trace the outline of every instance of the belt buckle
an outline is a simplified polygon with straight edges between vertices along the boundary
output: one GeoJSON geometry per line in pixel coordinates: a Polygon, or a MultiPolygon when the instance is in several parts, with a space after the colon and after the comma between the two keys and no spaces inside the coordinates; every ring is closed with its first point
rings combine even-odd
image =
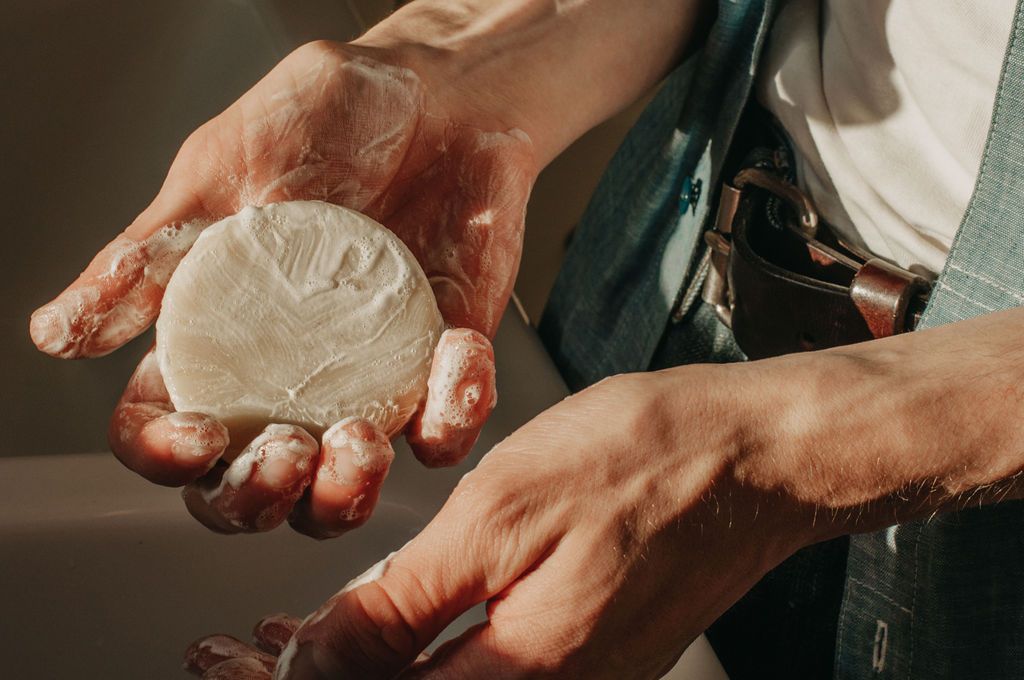
{"type": "Polygon", "coordinates": [[[704,233],[704,240],[709,249],[707,253],[707,274],[701,292],[701,299],[711,306],[722,323],[731,328],[734,305],[734,297],[730,289],[728,271],[729,259],[732,253],[732,225],[740,203],[746,193],[752,190],[763,190],[780,199],[792,209],[795,220],[785,220],[786,228],[798,235],[805,244],[813,261],[823,265],[839,265],[852,273],[852,281],[849,287],[850,296],[866,322],[873,337],[878,338],[912,330],[914,318],[908,324],[908,309],[915,298],[927,293],[930,284],[921,276],[839,241],[846,254],[817,239],[821,219],[813,203],[799,188],[776,173],[763,167],[749,167],[740,171],[730,183],[723,183],[714,227],[704,233]]]}
{"type": "Polygon", "coordinates": [[[704,233],[704,239],[709,249],[709,266],[701,294],[702,300],[712,306],[718,317],[727,327],[731,327],[733,304],[728,285],[728,262],[731,252],[732,223],[744,193],[752,188],[763,189],[786,201],[795,212],[801,237],[811,239],[817,234],[819,216],[812,202],[800,189],[769,170],[758,167],[749,167],[740,171],[730,183],[723,183],[714,227],[704,233]]]}

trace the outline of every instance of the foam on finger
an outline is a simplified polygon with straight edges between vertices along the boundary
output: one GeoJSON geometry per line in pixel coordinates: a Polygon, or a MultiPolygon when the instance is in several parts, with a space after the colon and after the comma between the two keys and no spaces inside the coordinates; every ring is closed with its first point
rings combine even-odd
{"type": "Polygon", "coordinates": [[[254,641],[259,648],[274,655],[280,654],[301,623],[300,619],[284,613],[279,613],[266,616],[255,625],[252,634],[254,641]]]}
{"type": "Polygon", "coordinates": [[[459,463],[467,454],[479,435],[480,430],[496,404],[497,398],[493,349],[486,337],[476,330],[462,328],[446,330],[438,344],[431,367],[426,401],[407,433],[407,438],[418,459],[429,467],[449,466],[459,463]]]}
{"type": "Polygon", "coordinates": [[[145,329],[157,314],[162,294],[177,264],[210,222],[206,220],[192,220],[163,226],[146,238],[139,240],[121,234],[100,251],[80,278],[50,303],[36,310],[31,317],[30,334],[38,349],[54,357],[63,358],[97,357],[110,353],[145,329]]]}
{"type": "Polygon", "coordinates": [[[186,505],[195,517],[212,529],[229,533],[268,531],[282,523],[309,484],[319,451],[319,445],[304,429],[293,425],[268,425],[226,468],[213,471],[210,475],[187,487],[183,493],[186,505]]]}
{"type": "Polygon", "coordinates": [[[271,655],[255,648],[231,636],[223,634],[217,634],[204,637],[192,643],[186,651],[184,665],[185,670],[197,675],[201,675],[223,662],[234,659],[247,659],[257,664],[261,668],[267,671],[272,671],[276,663],[276,659],[271,655]]]}
{"type": "Polygon", "coordinates": [[[319,538],[336,536],[361,525],[370,517],[376,505],[383,482],[387,475],[395,455],[388,437],[366,419],[346,418],[330,428],[323,436],[321,460],[307,499],[298,507],[291,520],[292,525],[300,531],[319,538]]]}

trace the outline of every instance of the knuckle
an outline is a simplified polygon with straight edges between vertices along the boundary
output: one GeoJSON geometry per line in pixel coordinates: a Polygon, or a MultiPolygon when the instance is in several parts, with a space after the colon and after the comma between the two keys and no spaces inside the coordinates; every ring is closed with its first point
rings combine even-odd
{"type": "Polygon", "coordinates": [[[305,43],[296,48],[288,57],[289,59],[306,60],[314,60],[326,57],[333,57],[337,55],[339,51],[339,46],[336,42],[326,39],[316,39],[305,43]]]}
{"type": "Polygon", "coordinates": [[[356,604],[354,611],[349,614],[345,623],[347,636],[350,640],[352,655],[349,659],[357,669],[365,671],[368,676],[383,669],[400,669],[416,653],[417,633],[409,618],[399,603],[399,599],[378,583],[370,583],[352,592],[356,604]]]}
{"type": "MultiPolygon", "coordinates": [[[[514,556],[521,547],[520,538],[528,523],[523,522],[528,513],[531,495],[522,491],[518,485],[502,476],[474,473],[479,479],[471,482],[468,488],[443,508],[444,518],[434,526],[444,534],[443,539],[445,543],[454,547],[448,558],[453,561],[461,560],[481,561],[497,565],[514,556]]],[[[458,564],[449,564],[449,570],[458,570],[458,564]]]]}

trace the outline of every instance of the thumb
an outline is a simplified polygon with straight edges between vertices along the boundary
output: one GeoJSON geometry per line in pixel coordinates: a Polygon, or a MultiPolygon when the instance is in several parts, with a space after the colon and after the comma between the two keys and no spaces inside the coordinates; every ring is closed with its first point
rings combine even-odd
{"type": "Polygon", "coordinates": [[[55,357],[70,359],[102,356],[115,350],[145,330],[157,316],[165,287],[175,268],[203,229],[215,220],[206,213],[197,193],[168,178],[157,199],[124,231],[99,252],[82,274],[55,299],[34,312],[31,319],[30,332],[33,341],[40,350],[55,357]]]}
{"type": "Polygon", "coordinates": [[[282,680],[307,680],[317,678],[373,680],[391,678],[411,664],[435,637],[451,622],[468,609],[502,591],[545,552],[546,543],[530,550],[523,541],[509,540],[513,526],[503,524],[516,513],[498,512],[499,498],[488,498],[467,487],[464,482],[437,516],[415,539],[350,583],[303,623],[279,658],[275,679],[282,680]]]}
{"type": "Polygon", "coordinates": [[[497,639],[496,629],[486,622],[474,626],[457,638],[445,644],[432,656],[400,676],[400,680],[459,680],[467,678],[486,678],[493,680],[509,677],[521,676],[522,672],[508,663],[508,655],[497,639]]]}

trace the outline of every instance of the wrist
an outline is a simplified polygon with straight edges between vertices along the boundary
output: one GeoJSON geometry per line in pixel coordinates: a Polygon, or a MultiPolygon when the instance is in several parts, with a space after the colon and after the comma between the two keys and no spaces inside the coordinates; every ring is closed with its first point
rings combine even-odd
{"type": "Polygon", "coordinates": [[[574,139],[566,139],[557,115],[550,115],[543,105],[550,83],[545,82],[545,73],[530,73],[529,45],[508,44],[515,30],[526,28],[492,10],[454,10],[445,5],[411,3],[375,26],[351,44],[353,48],[414,71],[423,82],[431,105],[438,114],[458,124],[465,124],[489,132],[519,131],[529,138],[535,149],[537,172],[574,139]]]}
{"type": "Polygon", "coordinates": [[[477,71],[482,68],[479,55],[475,54],[472,45],[443,45],[444,27],[433,25],[430,19],[423,19],[424,29],[419,31],[420,22],[398,22],[396,26],[389,25],[388,19],[364,36],[350,43],[350,47],[367,56],[413,71],[423,84],[427,95],[426,105],[428,113],[459,125],[467,125],[485,132],[508,132],[516,130],[524,134],[539,148],[538,141],[550,138],[551,132],[540,117],[530,115],[521,103],[532,98],[524,90],[524,83],[504,82],[477,71]]]}
{"type": "Polygon", "coordinates": [[[777,468],[772,465],[770,450],[779,443],[763,425],[770,409],[765,397],[767,384],[748,370],[749,365],[737,363],[683,366],[647,374],[659,382],[648,388],[658,404],[662,430],[669,433],[665,446],[671,451],[673,475],[669,483],[675,498],[687,499],[694,488],[706,488],[701,497],[701,510],[695,514],[685,501],[678,510],[692,519],[696,518],[723,540],[728,536],[757,547],[757,558],[770,568],[800,548],[820,539],[808,532],[811,525],[805,505],[780,486],[777,468]]]}
{"type": "Polygon", "coordinates": [[[439,101],[477,127],[522,130],[533,142],[539,169],[590,128],[632,103],[665,76],[708,23],[715,7],[707,0],[656,0],[637,6],[617,0],[579,0],[573,3],[559,3],[552,0],[468,0],[455,4],[442,0],[421,0],[403,7],[351,44],[356,48],[384,51],[419,74],[439,101]]]}
{"type": "Polygon", "coordinates": [[[791,355],[743,365],[747,383],[756,386],[748,395],[744,450],[735,468],[738,483],[778,497],[797,514],[809,519],[799,525],[807,545],[842,534],[884,527],[897,521],[894,499],[899,498],[909,504],[920,500],[909,496],[922,488],[921,480],[936,478],[935,470],[912,460],[910,441],[896,433],[907,432],[908,403],[917,402],[914,385],[900,384],[888,356],[829,351],[791,355]]]}
{"type": "Polygon", "coordinates": [[[947,334],[958,332],[949,327],[831,350],[790,356],[747,364],[748,381],[758,386],[751,399],[745,452],[735,468],[742,482],[785,497],[791,505],[812,514],[813,524],[808,543],[843,534],[876,530],[967,505],[1021,495],[1014,479],[1024,465],[1018,442],[1023,433],[1017,419],[1005,414],[1004,388],[1013,390],[1013,375],[993,373],[978,380],[977,354],[966,360],[964,354],[949,351],[947,334]]]}

